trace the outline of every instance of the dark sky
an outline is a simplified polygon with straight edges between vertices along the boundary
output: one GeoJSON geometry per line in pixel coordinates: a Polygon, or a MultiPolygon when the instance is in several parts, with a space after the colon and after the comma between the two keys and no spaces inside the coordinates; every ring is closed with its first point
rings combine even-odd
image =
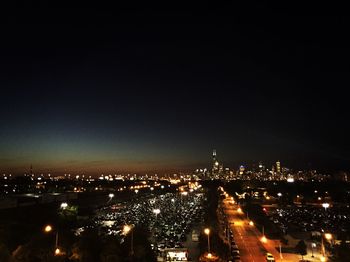
{"type": "Polygon", "coordinates": [[[36,172],[82,172],[96,174],[115,171],[164,172],[209,166],[211,150],[216,147],[220,159],[228,166],[235,168],[240,164],[250,164],[261,160],[269,164],[279,160],[285,165],[297,168],[316,168],[329,171],[350,169],[349,116],[349,97],[346,90],[349,86],[349,18],[341,15],[342,7],[280,6],[250,2],[237,4],[233,1],[224,4],[199,2],[181,5],[174,2],[158,5],[112,6],[106,7],[78,6],[65,9],[36,6],[12,8],[3,17],[0,48],[1,123],[0,134],[0,172],[26,173],[32,163],[36,172]]]}

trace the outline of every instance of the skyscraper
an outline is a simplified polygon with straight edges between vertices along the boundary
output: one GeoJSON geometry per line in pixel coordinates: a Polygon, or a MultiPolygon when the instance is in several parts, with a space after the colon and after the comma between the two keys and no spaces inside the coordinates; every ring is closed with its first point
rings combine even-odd
{"type": "Polygon", "coordinates": [[[277,173],[281,173],[281,166],[280,161],[277,161],[276,164],[276,171],[277,173]]]}

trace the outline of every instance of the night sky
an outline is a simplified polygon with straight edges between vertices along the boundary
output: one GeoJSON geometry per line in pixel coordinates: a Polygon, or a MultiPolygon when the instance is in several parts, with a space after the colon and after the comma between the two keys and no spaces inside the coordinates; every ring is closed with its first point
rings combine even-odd
{"type": "Polygon", "coordinates": [[[350,45],[348,37],[349,17],[332,15],[334,10],[326,6],[320,10],[306,6],[275,6],[251,2],[244,4],[231,3],[211,5],[200,2],[177,6],[173,3],[166,6],[117,6],[101,8],[42,9],[36,8],[11,9],[3,18],[0,47],[0,80],[1,92],[0,115],[0,172],[26,173],[32,163],[35,172],[48,172],[58,174],[68,172],[96,174],[111,172],[172,172],[210,166],[211,152],[214,148],[225,165],[236,169],[241,164],[249,165],[260,160],[269,165],[278,160],[285,166],[333,171],[350,169],[349,116],[349,97],[346,91],[349,86],[350,45]]]}

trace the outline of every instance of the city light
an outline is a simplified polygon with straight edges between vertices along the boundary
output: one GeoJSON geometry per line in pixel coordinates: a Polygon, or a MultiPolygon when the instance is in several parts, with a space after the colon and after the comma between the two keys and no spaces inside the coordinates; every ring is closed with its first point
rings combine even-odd
{"type": "Polygon", "coordinates": [[[264,234],[261,238],[261,242],[266,243],[267,241],[267,239],[265,235],[264,234]]]}
{"type": "Polygon", "coordinates": [[[65,202],[63,202],[62,204],[61,202],[60,208],[62,209],[66,209],[68,206],[69,205],[65,202]]]}
{"type": "Polygon", "coordinates": [[[123,234],[126,235],[129,233],[132,228],[131,226],[127,225],[126,224],[123,228],[123,234]]]}
{"type": "Polygon", "coordinates": [[[290,183],[294,183],[294,178],[287,178],[287,182],[290,183]]]}
{"type": "Polygon", "coordinates": [[[157,215],[161,212],[160,209],[153,209],[153,213],[157,215]]]}
{"type": "Polygon", "coordinates": [[[208,256],[210,253],[210,229],[209,228],[205,228],[204,231],[204,232],[207,236],[208,246],[208,256]]]}
{"type": "Polygon", "coordinates": [[[237,210],[237,212],[241,214],[242,213],[243,213],[242,209],[239,207],[237,210]]]}
{"type": "Polygon", "coordinates": [[[58,248],[56,248],[54,253],[55,253],[56,256],[61,255],[61,250],[58,248]]]}
{"type": "Polygon", "coordinates": [[[322,207],[325,208],[326,211],[327,209],[328,208],[330,207],[330,204],[328,203],[322,203],[322,207]]]}
{"type": "Polygon", "coordinates": [[[47,232],[47,233],[52,231],[53,229],[51,225],[47,225],[46,227],[45,225],[44,231],[47,232]]]}
{"type": "Polygon", "coordinates": [[[325,262],[326,260],[326,258],[322,255],[320,258],[321,262],[325,262]]]}
{"type": "Polygon", "coordinates": [[[324,235],[327,240],[331,240],[332,238],[332,234],[328,233],[325,233],[324,235]]]}
{"type": "Polygon", "coordinates": [[[252,221],[250,221],[249,224],[250,226],[254,226],[254,222],[252,221]]]}
{"type": "Polygon", "coordinates": [[[108,196],[110,196],[108,197],[112,199],[114,196],[113,192],[112,194],[111,192],[108,196]]]}

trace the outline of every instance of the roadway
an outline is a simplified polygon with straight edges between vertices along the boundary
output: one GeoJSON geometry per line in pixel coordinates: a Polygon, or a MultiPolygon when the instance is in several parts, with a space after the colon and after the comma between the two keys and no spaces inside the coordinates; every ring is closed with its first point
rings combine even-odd
{"type": "Polygon", "coordinates": [[[231,199],[226,198],[223,202],[224,211],[226,214],[230,227],[233,232],[234,236],[234,240],[238,246],[242,262],[266,262],[266,252],[271,253],[274,257],[276,261],[285,262],[292,262],[299,261],[300,256],[293,254],[282,254],[282,259],[279,253],[275,247],[279,245],[278,241],[267,239],[266,243],[262,243],[260,239],[261,239],[262,235],[257,229],[254,225],[249,225],[249,221],[245,217],[245,216],[242,212],[238,212],[237,207],[231,204],[231,199]]]}

